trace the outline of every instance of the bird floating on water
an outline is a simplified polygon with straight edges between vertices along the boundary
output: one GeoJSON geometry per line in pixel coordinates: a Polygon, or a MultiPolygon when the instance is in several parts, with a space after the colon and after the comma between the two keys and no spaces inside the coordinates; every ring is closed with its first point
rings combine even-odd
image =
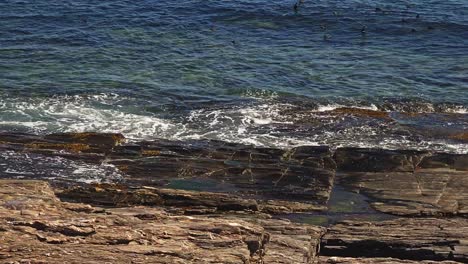
{"type": "Polygon", "coordinates": [[[299,0],[294,4],[293,8],[295,13],[297,13],[299,11],[299,7],[303,4],[305,0],[299,0]]]}
{"type": "Polygon", "coordinates": [[[363,25],[361,29],[361,32],[363,35],[367,33],[366,32],[367,26],[365,25],[363,25]]]}

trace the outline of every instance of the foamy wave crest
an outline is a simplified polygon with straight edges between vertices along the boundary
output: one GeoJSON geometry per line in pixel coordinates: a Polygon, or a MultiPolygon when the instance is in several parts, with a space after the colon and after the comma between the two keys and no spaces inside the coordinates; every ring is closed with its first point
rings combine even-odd
{"type": "Polygon", "coordinates": [[[134,109],[119,103],[125,98],[120,98],[116,95],[104,95],[82,96],[66,96],[43,99],[15,100],[16,99],[0,101],[0,110],[3,114],[0,117],[0,126],[30,131],[37,133],[60,132],[82,132],[86,131],[109,132],[123,133],[127,138],[134,139],[147,139],[166,134],[170,130],[175,128],[175,125],[165,120],[153,116],[145,112],[141,109],[134,109]]]}
{"type": "MultiPolygon", "coordinates": [[[[394,120],[344,115],[338,115],[332,110],[343,107],[353,107],[348,104],[323,104],[309,103],[298,105],[293,101],[261,100],[225,105],[221,103],[201,105],[190,111],[178,111],[166,113],[162,116],[145,110],[151,102],[143,102],[111,94],[103,95],[60,97],[37,99],[0,99],[0,129],[42,133],[67,132],[82,132],[89,131],[122,133],[128,140],[150,140],[158,138],[173,140],[200,139],[212,139],[266,147],[287,148],[303,145],[328,145],[333,148],[347,146],[372,147],[399,149],[421,149],[462,153],[468,153],[468,144],[454,140],[449,136],[461,131],[466,125],[465,117],[458,115],[449,117],[444,115],[396,116],[394,120]]],[[[383,111],[380,106],[370,104],[354,108],[383,111]]],[[[464,108],[450,108],[460,113],[464,108]]]]}
{"type": "MultiPolygon", "coordinates": [[[[317,112],[321,112],[332,111],[336,109],[349,107],[349,106],[338,104],[329,104],[325,105],[319,105],[316,111],[317,112]]],[[[373,105],[369,105],[371,106],[352,106],[352,108],[360,109],[371,110],[375,111],[379,110],[377,106],[373,105]]]]}
{"type": "Polygon", "coordinates": [[[291,106],[286,104],[277,104],[263,103],[255,105],[247,105],[230,108],[216,109],[202,109],[192,111],[187,119],[187,130],[179,135],[179,139],[202,139],[206,138],[260,146],[273,146],[281,148],[286,148],[299,145],[316,145],[317,143],[296,138],[292,135],[275,135],[271,129],[261,129],[264,127],[272,127],[290,124],[293,122],[284,119],[281,111],[291,106]]]}

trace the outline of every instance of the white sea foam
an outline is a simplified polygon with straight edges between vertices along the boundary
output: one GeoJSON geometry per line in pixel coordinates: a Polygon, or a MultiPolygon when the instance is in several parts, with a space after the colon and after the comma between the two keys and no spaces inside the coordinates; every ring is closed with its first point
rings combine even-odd
{"type": "MultiPolygon", "coordinates": [[[[113,94],[105,95],[58,97],[38,100],[0,99],[0,128],[24,130],[39,133],[66,132],[82,132],[86,131],[123,133],[129,140],[148,140],[159,138],[174,140],[201,139],[213,139],[260,146],[287,148],[303,145],[329,145],[333,147],[344,146],[426,149],[464,153],[468,153],[468,144],[462,144],[424,139],[412,140],[393,132],[393,127],[373,122],[369,124],[363,123],[341,123],[347,120],[333,118],[333,116],[318,114],[347,106],[338,104],[328,104],[298,112],[292,111],[292,116],[286,112],[296,106],[267,100],[245,105],[194,110],[184,117],[165,119],[144,111],[144,106],[113,94]],[[309,125],[301,126],[299,120],[313,120],[309,125]]],[[[377,106],[371,105],[358,108],[377,110],[377,106]]],[[[453,109],[463,114],[464,108],[453,109]]]]}
{"type": "Polygon", "coordinates": [[[464,114],[468,114],[468,108],[461,106],[457,106],[455,107],[454,107],[448,110],[448,112],[455,113],[464,114]]]}
{"type": "MultiPolygon", "coordinates": [[[[338,104],[328,104],[324,105],[320,105],[315,111],[316,112],[323,112],[332,111],[339,108],[349,107],[349,106],[338,104]]],[[[373,105],[367,106],[353,106],[353,108],[361,109],[372,110],[376,111],[379,110],[377,106],[372,104],[373,105]]]]}
{"type": "Polygon", "coordinates": [[[109,132],[124,133],[129,139],[149,139],[161,134],[175,126],[166,120],[161,119],[144,113],[133,113],[123,110],[121,106],[112,104],[118,96],[116,95],[95,95],[86,98],[77,96],[69,97],[62,97],[39,100],[32,99],[27,101],[2,101],[0,105],[0,111],[4,112],[0,117],[0,125],[17,127],[38,133],[57,132],[82,132],[86,131],[109,132]]]}

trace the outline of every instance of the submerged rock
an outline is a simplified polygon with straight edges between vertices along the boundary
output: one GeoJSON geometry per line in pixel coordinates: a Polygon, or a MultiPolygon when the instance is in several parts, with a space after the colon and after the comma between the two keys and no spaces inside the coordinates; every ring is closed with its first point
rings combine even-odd
{"type": "Polygon", "coordinates": [[[351,115],[360,117],[375,118],[382,119],[391,120],[389,113],[390,112],[381,111],[366,109],[358,108],[344,107],[342,108],[338,108],[331,111],[332,113],[342,115],[351,115]]]}

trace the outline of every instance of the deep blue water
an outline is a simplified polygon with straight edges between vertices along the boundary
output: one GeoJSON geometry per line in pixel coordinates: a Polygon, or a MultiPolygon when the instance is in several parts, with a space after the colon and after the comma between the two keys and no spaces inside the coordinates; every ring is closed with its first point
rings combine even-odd
{"type": "Polygon", "coordinates": [[[293,9],[294,1],[247,1],[141,0],[137,1],[109,0],[63,0],[59,1],[3,0],[0,4],[0,129],[45,133],[59,131],[106,131],[121,132],[133,139],[160,137],[175,139],[194,138],[212,138],[254,144],[285,147],[301,144],[353,145],[435,149],[462,152],[468,151],[466,143],[447,140],[447,135],[466,131],[468,127],[468,1],[462,0],[435,1],[431,0],[345,0],[305,0],[296,14],[293,9]],[[397,123],[388,124],[363,120],[331,120],[319,117],[320,125],[298,126],[296,119],[283,114],[298,104],[312,116],[318,111],[344,105],[392,112],[397,123]],[[428,112],[433,114],[419,119],[398,118],[398,112],[428,112]],[[445,113],[460,113],[454,117],[446,118],[445,113]]]}

